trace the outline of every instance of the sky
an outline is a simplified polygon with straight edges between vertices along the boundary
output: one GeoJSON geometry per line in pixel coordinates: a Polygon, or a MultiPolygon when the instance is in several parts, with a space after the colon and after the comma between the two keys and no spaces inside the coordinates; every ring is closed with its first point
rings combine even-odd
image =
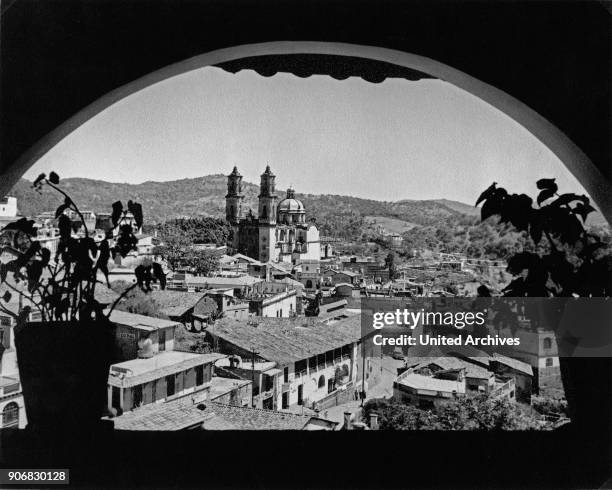
{"type": "Polygon", "coordinates": [[[235,164],[246,180],[255,183],[268,164],[277,176],[277,188],[293,185],[298,193],[339,194],[386,201],[445,198],[470,203],[493,181],[513,192],[536,194],[535,180],[556,177],[561,192],[586,192],[552,152],[521,126],[496,109],[455,86],[439,80],[409,81],[395,78],[376,85],[354,77],[341,81],[323,75],[303,79],[287,73],[267,78],[247,70],[234,74],[209,66],[165,80],[117,102],[74,131],[42,157],[24,176],[31,180],[41,172],[55,171],[62,177],[85,177],[115,182],[167,181],[230,172],[235,164]]]}

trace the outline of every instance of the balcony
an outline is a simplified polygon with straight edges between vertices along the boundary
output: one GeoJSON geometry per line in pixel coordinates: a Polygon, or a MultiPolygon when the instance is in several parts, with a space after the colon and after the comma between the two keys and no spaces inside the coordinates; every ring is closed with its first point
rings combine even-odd
{"type": "Polygon", "coordinates": [[[9,377],[0,377],[0,397],[8,396],[17,393],[21,391],[20,383],[18,379],[13,378],[9,377]]]}

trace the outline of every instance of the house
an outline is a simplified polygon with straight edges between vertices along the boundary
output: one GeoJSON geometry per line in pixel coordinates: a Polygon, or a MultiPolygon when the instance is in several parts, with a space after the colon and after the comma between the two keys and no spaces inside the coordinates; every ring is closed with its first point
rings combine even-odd
{"type": "Polygon", "coordinates": [[[290,290],[285,285],[285,291],[281,291],[276,293],[267,293],[265,292],[252,294],[249,299],[250,312],[254,313],[256,316],[267,317],[289,318],[295,316],[297,311],[297,292],[294,290],[290,290]]]}
{"type": "Polygon", "coordinates": [[[301,415],[270,410],[257,409],[220,403],[213,401],[206,401],[194,404],[187,404],[179,400],[165,403],[145,406],[124,414],[114,419],[115,430],[144,431],[216,430],[334,430],[338,423],[316,416],[301,415]]]}
{"type": "Polygon", "coordinates": [[[336,391],[344,388],[349,394],[354,391],[357,379],[359,348],[361,337],[361,322],[358,316],[339,321],[333,325],[325,325],[311,318],[282,319],[254,317],[245,322],[222,318],[208,332],[220,352],[237,358],[241,362],[225,369],[246,377],[251,375],[252,364],[262,363],[252,390],[266,392],[260,403],[265,407],[286,409],[294,405],[314,406],[323,402],[336,391]]]}
{"type": "Polygon", "coordinates": [[[206,430],[321,430],[335,430],[338,423],[318,416],[297,414],[279,411],[229,405],[213,402],[203,403],[205,415],[210,413],[211,417],[205,419],[202,428],[206,430]]]}
{"type": "Polygon", "coordinates": [[[530,365],[533,370],[533,392],[537,394],[543,389],[547,387],[562,387],[559,358],[558,355],[558,348],[554,331],[539,328],[535,329],[521,328],[517,331],[516,335],[520,340],[520,345],[513,347],[513,356],[530,365]]]}
{"type": "Polygon", "coordinates": [[[174,351],[174,336],[176,327],[182,325],[177,322],[114,310],[109,317],[116,327],[115,335],[118,361],[110,367],[108,383],[108,408],[111,413],[119,414],[152,403],[159,403],[188,394],[199,400],[203,399],[210,386],[213,370],[213,363],[226,356],[219,354],[200,354],[174,351]]]}
{"type": "Polygon", "coordinates": [[[503,397],[515,400],[515,378],[497,375],[484,367],[456,357],[448,356],[430,359],[424,358],[397,377],[393,385],[395,399],[425,409],[430,409],[441,406],[459,397],[465,396],[486,395],[497,398],[503,397]]]}
{"type": "Polygon", "coordinates": [[[137,408],[143,405],[160,403],[189,394],[195,402],[206,399],[212,377],[213,363],[224,356],[220,354],[199,354],[175,351],[160,352],[149,358],[138,358],[111,365],[108,382],[108,408],[110,412],[120,414],[137,408]]]}
{"type": "Polygon", "coordinates": [[[232,289],[235,296],[242,297],[252,293],[255,285],[263,280],[261,279],[245,275],[234,277],[216,277],[194,276],[186,276],[184,280],[187,290],[195,292],[211,289],[232,289]]]}
{"type": "Polygon", "coordinates": [[[150,296],[159,307],[160,312],[167,316],[171,320],[182,323],[186,327],[190,329],[194,328],[194,310],[197,304],[204,299],[205,293],[194,293],[185,291],[165,290],[155,290],[150,292],[150,296]]]}
{"type": "Polygon", "coordinates": [[[516,387],[516,400],[530,404],[533,387],[533,368],[528,364],[519,360],[496,353],[493,353],[493,355],[489,360],[489,368],[498,375],[514,378],[516,387]]]}
{"type": "Polygon", "coordinates": [[[195,325],[197,330],[198,326],[201,329],[209,325],[217,318],[223,317],[244,320],[250,316],[250,307],[248,301],[234,297],[234,289],[215,289],[207,291],[206,295],[198,304],[193,312],[197,315],[196,324],[199,320],[199,325],[195,325]]]}
{"type": "MultiPolygon", "coordinates": [[[[17,428],[24,428],[27,422],[24,401],[17,362],[17,357],[14,339],[14,328],[16,324],[14,317],[0,310],[0,429],[17,428]]],[[[19,304],[16,302],[2,303],[2,306],[12,312],[16,313],[19,309],[19,304]]]]}
{"type": "Polygon", "coordinates": [[[319,260],[305,260],[300,263],[300,270],[297,278],[304,286],[307,291],[313,291],[319,288],[321,281],[321,266],[319,260]]]}
{"type": "Polygon", "coordinates": [[[388,268],[383,264],[372,260],[364,259],[359,259],[353,256],[349,261],[342,261],[342,269],[345,271],[349,270],[362,275],[366,280],[378,283],[384,283],[389,281],[390,277],[388,268]]]}
{"type": "Polygon", "coordinates": [[[322,275],[322,281],[324,286],[335,286],[339,284],[349,284],[353,286],[358,286],[361,278],[361,274],[357,272],[348,269],[342,270],[327,269],[322,275]]]}
{"type": "Polygon", "coordinates": [[[253,393],[251,380],[227,378],[228,377],[213,376],[208,393],[208,400],[223,404],[241,406],[250,406],[253,393]]]}
{"type": "Polygon", "coordinates": [[[160,352],[174,350],[174,336],[176,327],[181,325],[179,322],[161,319],[127,312],[115,309],[110,316],[110,321],[116,325],[115,339],[117,348],[117,360],[121,361],[133,359],[146,355],[150,357],[160,352]]]}

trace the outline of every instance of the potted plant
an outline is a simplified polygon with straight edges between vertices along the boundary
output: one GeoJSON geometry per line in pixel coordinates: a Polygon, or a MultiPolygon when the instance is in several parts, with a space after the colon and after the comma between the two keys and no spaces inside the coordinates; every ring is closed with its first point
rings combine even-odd
{"type": "Polygon", "coordinates": [[[587,196],[570,193],[559,195],[555,179],[540,179],[536,184],[539,191],[534,207],[532,198],[524,194],[511,194],[494,183],[477,198],[476,206],[482,203],[481,220],[497,215],[502,223],[510,223],[519,231],[525,232],[528,238],[526,248],[508,259],[508,270],[514,278],[503,290],[504,296],[549,298],[539,302],[539,319],[555,331],[559,350],[560,372],[573,425],[587,434],[609,434],[612,424],[612,358],[600,352],[609,348],[610,334],[611,302],[606,300],[612,294],[612,257],[609,244],[585,228],[586,219],[594,210],[587,196]],[[583,349],[587,333],[591,342],[591,351],[583,349]]]}
{"type": "Polygon", "coordinates": [[[0,232],[4,245],[3,250],[13,259],[0,264],[0,311],[13,316],[17,322],[14,330],[18,364],[29,428],[41,431],[93,427],[99,422],[107,403],[107,383],[110,364],[114,359],[114,329],[109,317],[116,305],[134,287],[151,290],[151,282],[159,280],[165,287],[165,275],[157,262],[138,266],[135,271],[137,282],[121,294],[108,309],[96,300],[96,287],[101,283],[108,285],[108,262],[117,254],[125,256],[136,247],[137,241],[131,221],[140,229],[143,219],[141,205],[130,201],[125,211],[120,201],[112,204],[112,228],[118,231],[115,237],[111,228],[103,237],[95,238],[79,208],[65,191],[60,188],[58,175],[52,171],[49,176],[42,174],[31,184],[39,193],[47,186],[63,196],[63,202],[55,211],[59,232],[58,248],[55,254],[40,245],[34,221],[23,218],[7,225],[0,232]],[[72,213],[73,220],[66,213],[72,213]]]}

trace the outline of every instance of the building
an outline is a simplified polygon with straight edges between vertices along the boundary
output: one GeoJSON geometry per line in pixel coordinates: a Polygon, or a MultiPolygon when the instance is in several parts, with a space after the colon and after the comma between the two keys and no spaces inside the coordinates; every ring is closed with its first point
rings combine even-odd
{"type": "Polygon", "coordinates": [[[558,353],[558,348],[554,331],[539,328],[535,329],[527,329],[521,328],[516,332],[516,336],[520,339],[520,345],[512,347],[512,355],[517,358],[530,365],[533,370],[533,392],[537,394],[543,389],[550,387],[556,389],[562,387],[562,383],[558,353]]]}
{"type": "Polygon", "coordinates": [[[443,405],[457,398],[465,396],[485,395],[496,398],[505,397],[512,400],[516,399],[515,378],[498,375],[483,366],[456,357],[448,356],[431,359],[422,359],[397,377],[393,384],[394,396],[396,400],[411,404],[423,409],[432,409],[443,405]]]}
{"type": "Polygon", "coordinates": [[[388,282],[390,278],[389,271],[385,265],[372,260],[365,260],[354,257],[347,261],[342,261],[342,267],[344,271],[348,270],[359,274],[371,282],[382,283],[388,282]]]}
{"type": "Polygon", "coordinates": [[[238,297],[244,297],[253,293],[255,285],[262,281],[262,279],[253,277],[247,275],[232,277],[216,277],[194,276],[185,275],[183,284],[188,291],[195,292],[205,291],[211,289],[229,289],[233,290],[233,294],[238,297]]]}
{"type": "Polygon", "coordinates": [[[258,212],[256,217],[250,209],[247,214],[243,208],[242,177],[235,166],[228,178],[228,191],[226,197],[226,219],[231,224],[233,232],[232,247],[239,252],[262,262],[284,262],[297,263],[303,260],[320,260],[320,245],[319,232],[313,222],[306,223],[306,212],[303,203],[295,198],[295,192],[291,187],[287,191],[286,198],[277,203],[278,197],[275,193],[275,176],[268,165],[261,176],[258,212]]]}
{"type": "Polygon", "coordinates": [[[287,287],[285,291],[274,293],[256,293],[249,297],[250,312],[254,313],[257,316],[266,317],[289,318],[297,315],[297,294],[296,290],[291,290],[287,287]]]}
{"type": "Polygon", "coordinates": [[[205,296],[204,292],[195,293],[183,291],[163,290],[154,290],[149,293],[150,298],[159,306],[159,311],[173,321],[182,323],[187,329],[193,329],[194,325],[194,311],[199,302],[201,302],[205,296]]]}
{"type": "Polygon", "coordinates": [[[201,400],[206,398],[213,372],[213,363],[225,356],[218,354],[200,354],[174,351],[174,339],[175,329],[181,323],[115,310],[110,314],[110,319],[116,326],[117,363],[113,364],[110,369],[108,383],[108,408],[110,413],[120,414],[148,404],[160,403],[187,395],[191,396],[193,400],[201,400]]]}
{"type": "Polygon", "coordinates": [[[8,218],[13,219],[17,218],[18,213],[17,202],[17,198],[10,196],[6,196],[2,199],[0,199],[0,219],[4,220],[8,218]]]}
{"type": "Polygon", "coordinates": [[[253,364],[259,364],[253,388],[260,397],[262,406],[274,409],[286,409],[293,406],[315,407],[325,403],[327,398],[334,397],[336,391],[345,391],[351,400],[358,379],[357,373],[360,356],[361,322],[357,315],[329,326],[309,318],[282,319],[253,317],[246,322],[224,319],[215,323],[215,327],[208,331],[220,352],[235,357],[239,362],[225,369],[251,380],[253,364]]]}
{"type": "MultiPolygon", "coordinates": [[[[14,317],[0,310],[0,429],[15,428],[24,428],[26,425],[26,418],[25,407],[17,362],[17,357],[14,339],[14,331],[15,321],[14,317]]],[[[2,306],[12,312],[17,312],[19,307],[18,303],[4,303],[4,301],[2,306]]]]}
{"type": "Polygon", "coordinates": [[[323,286],[327,286],[329,287],[347,283],[354,286],[358,286],[360,283],[361,275],[358,273],[348,269],[341,270],[328,269],[323,272],[322,277],[323,286]]]}
{"type": "Polygon", "coordinates": [[[208,400],[219,403],[236,406],[250,406],[253,393],[251,380],[235,379],[225,377],[215,376],[211,380],[210,388],[208,394],[208,400]]]}
{"type": "Polygon", "coordinates": [[[297,279],[302,283],[307,291],[313,291],[317,289],[321,286],[321,265],[319,260],[309,260],[307,261],[302,261],[300,265],[300,269],[297,275],[297,279]]]}
{"type": "Polygon", "coordinates": [[[178,400],[161,404],[145,406],[114,419],[115,430],[142,431],[216,430],[233,430],[238,431],[255,430],[335,430],[337,423],[317,416],[304,415],[225,404],[214,401],[209,401],[193,404],[186,404],[178,400]]]}

